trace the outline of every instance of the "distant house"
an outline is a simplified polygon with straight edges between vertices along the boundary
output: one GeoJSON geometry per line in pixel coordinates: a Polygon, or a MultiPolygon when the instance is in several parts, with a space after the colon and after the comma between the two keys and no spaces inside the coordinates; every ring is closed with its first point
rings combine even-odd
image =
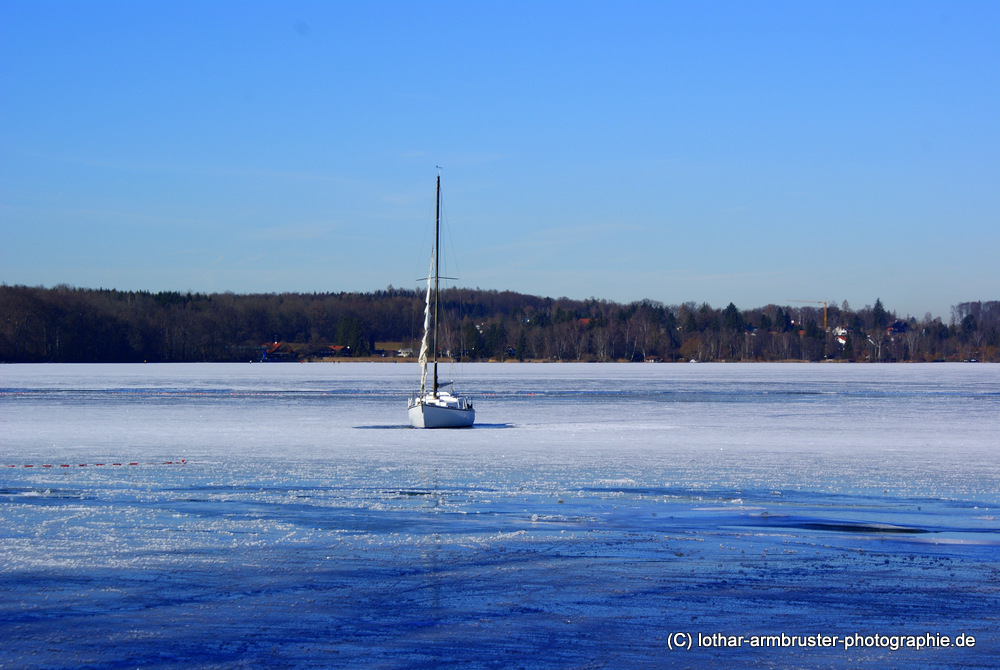
{"type": "Polygon", "coordinates": [[[846,346],[848,337],[852,334],[852,330],[842,326],[838,326],[832,329],[832,332],[838,344],[842,347],[846,346]]]}
{"type": "Polygon", "coordinates": [[[285,342],[274,342],[261,345],[261,353],[260,362],[294,362],[299,360],[298,356],[285,342]]]}

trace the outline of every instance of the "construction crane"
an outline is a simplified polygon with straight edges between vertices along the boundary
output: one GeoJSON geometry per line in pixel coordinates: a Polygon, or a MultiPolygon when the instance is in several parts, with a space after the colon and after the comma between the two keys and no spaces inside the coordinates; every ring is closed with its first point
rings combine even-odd
{"type": "Polygon", "coordinates": [[[827,309],[828,301],[798,300],[789,300],[789,302],[805,303],[822,304],[823,306],[823,317],[824,331],[828,330],[827,329],[827,309]]]}

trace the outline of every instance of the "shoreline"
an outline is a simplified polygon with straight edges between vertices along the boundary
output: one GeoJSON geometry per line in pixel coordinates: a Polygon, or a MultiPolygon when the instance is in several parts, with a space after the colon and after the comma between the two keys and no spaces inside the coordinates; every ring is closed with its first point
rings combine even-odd
{"type": "MultiPolygon", "coordinates": [[[[704,361],[688,360],[666,361],[662,360],[652,361],[634,361],[620,360],[598,361],[576,360],[557,360],[535,359],[498,361],[494,359],[470,361],[462,361],[450,359],[439,359],[438,363],[451,365],[460,364],[539,364],[544,365],[557,364],[665,364],[669,365],[678,364],[688,365],[693,363],[704,364],[738,364],[804,364],[914,364],[937,363],[978,363],[982,361],[952,360],[914,361],[867,361],[832,359],[813,361],[802,359],[787,359],[766,361],[746,360],[708,360],[704,361]]],[[[283,361],[279,363],[407,363],[418,364],[417,359],[401,357],[373,357],[305,359],[297,361],[283,361]]]]}

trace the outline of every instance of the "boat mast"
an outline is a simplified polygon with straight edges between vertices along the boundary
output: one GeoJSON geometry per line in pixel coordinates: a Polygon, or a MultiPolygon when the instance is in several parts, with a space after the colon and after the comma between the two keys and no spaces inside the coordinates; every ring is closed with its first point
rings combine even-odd
{"type": "Polygon", "coordinates": [[[434,304],[432,350],[433,350],[433,380],[432,393],[435,398],[438,394],[438,352],[437,336],[438,332],[439,292],[439,262],[440,236],[439,232],[440,210],[440,174],[437,174],[436,195],[435,232],[434,255],[434,304]]]}

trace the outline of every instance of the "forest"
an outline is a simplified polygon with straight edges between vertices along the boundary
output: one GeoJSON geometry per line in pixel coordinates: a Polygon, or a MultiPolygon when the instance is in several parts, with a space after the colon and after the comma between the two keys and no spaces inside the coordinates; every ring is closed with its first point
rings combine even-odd
{"type": "MultiPolygon", "coordinates": [[[[442,324],[438,344],[440,356],[469,361],[824,361],[871,362],[1000,361],[1000,301],[965,302],[953,306],[949,322],[933,316],[900,318],[879,299],[861,309],[822,303],[771,305],[741,311],[731,303],[723,308],[693,302],[670,306],[650,300],[622,304],[596,299],[546,298],[504,291],[452,288],[441,291],[442,324]]],[[[212,294],[91,289],[62,286],[51,288],[0,285],[0,362],[139,362],[288,361],[409,356],[419,348],[424,316],[424,292],[392,288],[368,293],[212,294]]]]}

